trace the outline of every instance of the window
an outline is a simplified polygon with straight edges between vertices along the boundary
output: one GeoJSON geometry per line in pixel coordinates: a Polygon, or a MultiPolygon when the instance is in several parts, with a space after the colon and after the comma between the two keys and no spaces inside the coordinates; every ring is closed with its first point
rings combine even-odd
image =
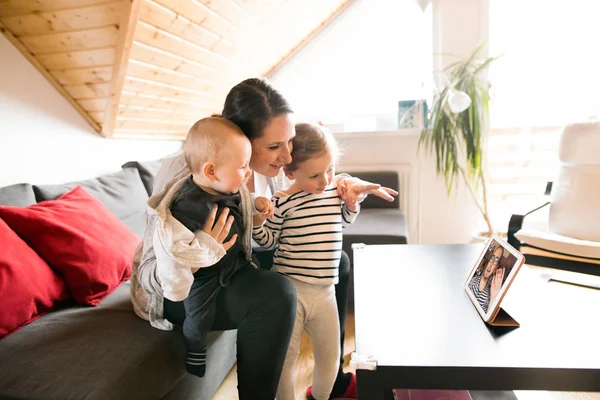
{"type": "Polygon", "coordinates": [[[492,102],[490,106],[491,133],[489,142],[490,202],[496,229],[505,229],[511,213],[540,203],[546,182],[553,180],[558,168],[558,144],[562,126],[571,122],[586,121],[600,117],[600,54],[597,50],[600,36],[600,25],[596,22],[600,11],[600,2],[585,0],[490,0],[490,55],[503,54],[490,68],[489,78],[492,85],[492,102]]]}
{"type": "Polygon", "coordinates": [[[396,130],[398,101],[426,98],[431,91],[432,67],[431,5],[424,13],[414,0],[370,0],[356,3],[312,41],[297,57],[272,78],[275,84],[288,98],[300,120],[309,121],[321,121],[332,126],[332,130],[351,131],[396,130]]]}

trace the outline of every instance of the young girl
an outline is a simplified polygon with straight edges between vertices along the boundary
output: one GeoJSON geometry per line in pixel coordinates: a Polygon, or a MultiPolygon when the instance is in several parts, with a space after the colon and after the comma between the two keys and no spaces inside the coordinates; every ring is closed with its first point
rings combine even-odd
{"type": "Polygon", "coordinates": [[[336,377],[340,355],[339,337],[340,332],[334,286],[338,281],[338,269],[342,248],[342,227],[353,223],[359,211],[358,202],[343,203],[337,190],[347,175],[335,175],[335,164],[338,153],[337,145],[331,134],[319,126],[308,124],[296,124],[296,135],[293,140],[292,162],[284,167],[287,178],[294,181],[290,187],[274,194],[271,207],[257,203],[256,207],[262,212],[254,218],[253,239],[263,247],[269,248],[279,245],[274,254],[273,270],[287,276],[297,290],[297,311],[294,329],[277,391],[277,400],[294,400],[294,365],[299,352],[301,334],[304,329],[310,338],[313,349],[315,362],[312,391],[308,398],[324,400],[329,398],[336,377]],[[268,220],[262,225],[268,215],[268,220]]]}

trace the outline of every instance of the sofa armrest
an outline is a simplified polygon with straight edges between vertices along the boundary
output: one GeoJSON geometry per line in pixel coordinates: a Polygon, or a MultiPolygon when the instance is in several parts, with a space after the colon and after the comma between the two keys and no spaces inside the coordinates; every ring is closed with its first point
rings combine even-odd
{"type": "Polygon", "coordinates": [[[543,204],[523,214],[513,214],[510,219],[508,227],[507,235],[507,239],[508,243],[512,245],[515,249],[519,250],[520,246],[520,241],[515,237],[515,233],[519,231],[522,228],[525,217],[549,205],[551,201],[548,201],[543,204]]]}
{"type": "MultiPolygon", "coordinates": [[[[508,243],[512,245],[515,249],[519,250],[520,246],[520,241],[515,237],[515,233],[522,229],[524,220],[525,217],[545,207],[550,204],[550,200],[532,210],[527,212],[523,214],[513,214],[510,219],[509,222],[507,234],[507,239],[508,243]]],[[[551,193],[553,182],[549,181],[546,185],[544,196],[549,196],[551,193]]]]}
{"type": "MultiPolygon", "coordinates": [[[[348,171],[337,171],[340,172],[344,172],[354,177],[370,182],[380,184],[381,186],[388,187],[399,192],[405,188],[400,188],[400,183],[398,173],[397,171],[384,170],[380,171],[354,171],[350,170],[348,171]]],[[[361,209],[400,209],[400,193],[398,197],[397,195],[392,202],[389,202],[372,195],[367,196],[361,204],[361,209]]]]}

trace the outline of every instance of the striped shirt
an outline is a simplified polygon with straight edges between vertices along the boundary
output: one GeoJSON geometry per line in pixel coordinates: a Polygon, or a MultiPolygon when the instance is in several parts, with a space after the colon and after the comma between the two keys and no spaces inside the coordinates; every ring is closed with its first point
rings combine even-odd
{"type": "Polygon", "coordinates": [[[274,257],[273,270],[308,283],[323,285],[329,285],[338,283],[338,270],[342,247],[342,228],[354,222],[358,214],[358,210],[354,212],[349,210],[338,195],[337,189],[338,175],[322,194],[313,194],[301,191],[290,195],[280,192],[276,193],[272,199],[274,207],[274,217],[267,220],[263,226],[253,228],[253,238],[261,247],[270,248],[278,245],[274,257]]]}
{"type": "Polygon", "coordinates": [[[486,285],[483,291],[480,291],[479,288],[481,279],[481,275],[477,275],[473,277],[468,285],[479,304],[486,314],[489,305],[490,297],[490,280],[486,285]]]}

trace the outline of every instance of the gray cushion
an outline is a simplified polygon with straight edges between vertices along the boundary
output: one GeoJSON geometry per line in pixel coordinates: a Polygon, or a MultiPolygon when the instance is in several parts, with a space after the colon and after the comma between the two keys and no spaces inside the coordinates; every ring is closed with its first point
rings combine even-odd
{"type": "Polygon", "coordinates": [[[389,209],[361,209],[355,223],[343,229],[343,248],[352,259],[352,254],[351,245],[354,243],[363,243],[368,245],[379,244],[406,244],[408,238],[407,225],[404,213],[399,210],[389,209]]]}
{"type": "Polygon", "coordinates": [[[146,203],[148,196],[137,170],[132,168],[127,168],[115,173],[103,175],[89,180],[56,185],[35,185],[33,188],[37,201],[51,200],[57,198],[79,184],[89,193],[101,202],[113,213],[132,231],[142,237],[144,232],[146,215],[146,203]]]}
{"type": "Polygon", "coordinates": [[[163,159],[159,160],[149,161],[131,161],[126,163],[122,165],[122,168],[133,168],[137,169],[140,175],[141,179],[148,194],[148,196],[152,195],[154,179],[160,168],[163,162],[163,159]]]}
{"type": "Polygon", "coordinates": [[[0,206],[5,205],[22,207],[26,207],[36,203],[36,200],[33,189],[31,185],[23,183],[4,187],[0,188],[0,206]]]}
{"type": "MultiPolygon", "coordinates": [[[[388,187],[397,191],[399,191],[399,179],[397,171],[365,171],[357,172],[349,171],[348,174],[355,177],[374,183],[377,183],[384,187],[388,187]]],[[[373,195],[369,195],[361,204],[361,209],[374,208],[399,209],[399,196],[396,197],[392,203],[373,195]]]]}
{"type": "MultiPolygon", "coordinates": [[[[46,315],[0,341],[0,398],[64,400],[73,399],[160,399],[170,392],[185,375],[184,362],[186,350],[185,340],[180,331],[166,332],[154,328],[134,314],[129,298],[129,283],[124,283],[98,306],[93,308],[76,306],[60,310],[46,315]]],[[[209,339],[209,363],[220,376],[227,373],[232,365],[235,352],[235,331],[229,331],[226,337],[221,333],[214,333],[209,339]],[[210,361],[214,356],[218,360],[224,357],[223,363],[210,361]],[[223,356],[223,351],[230,353],[228,357],[223,356]],[[221,339],[221,345],[216,344],[221,339]]]]}

